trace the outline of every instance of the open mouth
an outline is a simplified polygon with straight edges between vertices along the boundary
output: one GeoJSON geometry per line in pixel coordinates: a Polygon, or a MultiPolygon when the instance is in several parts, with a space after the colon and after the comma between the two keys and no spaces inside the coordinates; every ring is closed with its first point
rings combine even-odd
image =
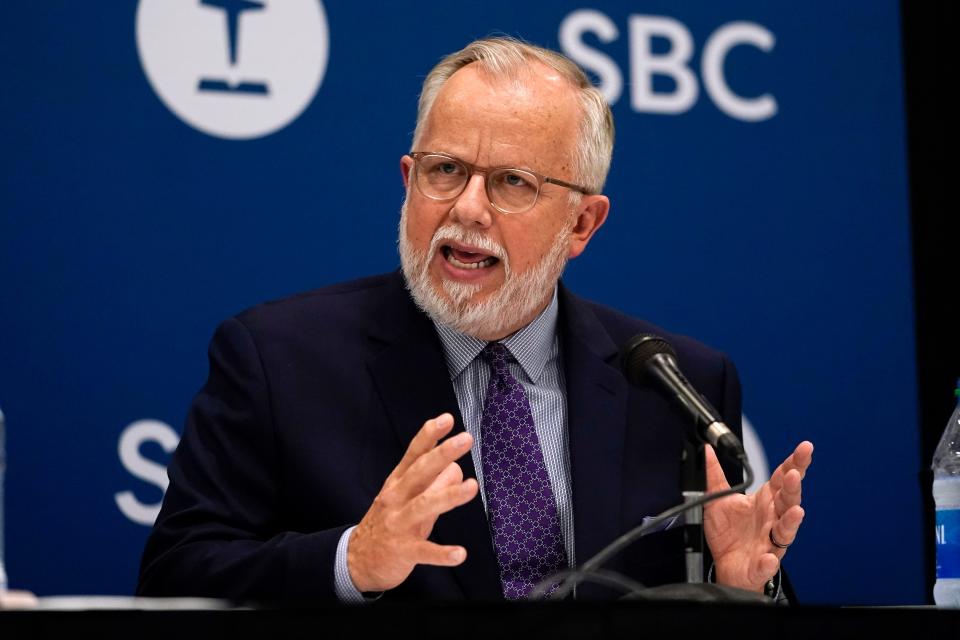
{"type": "Polygon", "coordinates": [[[442,250],[445,259],[452,265],[461,269],[478,269],[490,267],[499,262],[498,258],[483,253],[466,251],[447,245],[443,245],[442,250]]]}

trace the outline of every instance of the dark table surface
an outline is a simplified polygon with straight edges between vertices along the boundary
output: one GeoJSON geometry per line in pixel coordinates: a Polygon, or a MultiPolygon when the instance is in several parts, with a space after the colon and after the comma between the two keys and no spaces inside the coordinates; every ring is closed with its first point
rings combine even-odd
{"type": "Polygon", "coordinates": [[[932,607],[805,607],[641,602],[493,604],[397,604],[384,602],[360,607],[284,607],[236,609],[151,610],[127,609],[0,611],[0,638],[64,637],[90,634],[95,638],[225,638],[346,637],[425,638],[442,637],[498,639],[502,637],[557,638],[648,638],[718,634],[722,637],[802,638],[809,640],[828,638],[916,637],[916,640],[960,640],[960,610],[939,610],[932,607]]]}

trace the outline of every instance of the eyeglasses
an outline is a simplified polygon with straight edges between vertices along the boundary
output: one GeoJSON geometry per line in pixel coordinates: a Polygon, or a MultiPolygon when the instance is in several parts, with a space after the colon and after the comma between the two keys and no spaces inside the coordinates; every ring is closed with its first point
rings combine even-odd
{"type": "Polygon", "coordinates": [[[413,152],[406,154],[415,161],[414,181],[421,194],[435,200],[451,200],[462,193],[474,173],[484,174],[485,190],[491,205],[503,214],[526,212],[536,204],[543,184],[550,183],[585,194],[591,194],[590,190],[577,185],[538,174],[528,170],[508,167],[482,168],[455,157],[437,152],[413,152]]]}

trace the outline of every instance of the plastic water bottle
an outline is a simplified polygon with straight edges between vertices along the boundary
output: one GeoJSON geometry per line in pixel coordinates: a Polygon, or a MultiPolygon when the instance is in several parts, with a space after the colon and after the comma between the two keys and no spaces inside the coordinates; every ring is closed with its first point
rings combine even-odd
{"type": "MultiPolygon", "coordinates": [[[[933,593],[935,602],[938,606],[960,608],[960,400],[957,407],[953,413],[934,454],[932,467],[934,476],[933,487],[933,495],[936,507],[936,581],[933,593]]],[[[955,395],[960,399],[960,380],[955,395]]]]}
{"type": "Polygon", "coordinates": [[[5,591],[8,585],[4,562],[4,541],[3,536],[4,524],[3,512],[4,499],[3,486],[6,459],[5,456],[5,425],[3,412],[0,409],[0,592],[5,591]]]}

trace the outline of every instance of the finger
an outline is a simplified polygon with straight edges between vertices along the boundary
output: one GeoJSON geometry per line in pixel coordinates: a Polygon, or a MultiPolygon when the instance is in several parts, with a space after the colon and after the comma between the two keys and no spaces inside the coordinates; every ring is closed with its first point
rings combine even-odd
{"type": "MultiPolygon", "coordinates": [[[[795,506],[789,510],[773,524],[772,529],[773,538],[780,544],[789,546],[795,541],[801,524],[805,515],[803,508],[799,506],[795,506]]],[[[787,550],[774,547],[773,553],[782,558],[785,554],[787,550]]]]}
{"type": "Polygon", "coordinates": [[[785,475],[791,470],[795,469],[799,472],[801,480],[805,475],[806,471],[812,462],[813,444],[808,441],[803,441],[798,445],[794,451],[773,473],[770,480],[771,488],[775,491],[780,489],[785,475]]]}
{"type": "Polygon", "coordinates": [[[710,493],[726,490],[730,488],[718,459],[711,445],[705,445],[707,489],[710,493]]]}
{"type": "Polygon", "coordinates": [[[447,412],[433,419],[427,420],[412,440],[400,462],[391,474],[391,478],[400,478],[415,461],[435,447],[437,442],[451,430],[454,423],[453,416],[447,412]]]}
{"type": "Polygon", "coordinates": [[[473,442],[472,436],[467,432],[461,432],[438,445],[422,455],[410,466],[392,489],[393,495],[402,500],[408,500],[423,492],[436,480],[438,475],[453,462],[469,451],[473,442]]]}
{"type": "Polygon", "coordinates": [[[761,588],[769,580],[775,576],[780,565],[778,557],[772,553],[763,553],[757,559],[751,570],[751,575],[749,579],[752,585],[756,585],[761,588]]]}
{"type": "Polygon", "coordinates": [[[409,502],[401,513],[400,520],[403,526],[415,526],[425,521],[433,522],[438,516],[466,503],[473,499],[478,494],[478,485],[476,479],[468,478],[467,480],[453,486],[444,487],[435,491],[428,491],[421,494],[409,502]]]}
{"type": "Polygon", "coordinates": [[[440,566],[457,566],[465,561],[467,554],[466,550],[463,546],[449,545],[440,545],[427,541],[423,541],[416,544],[413,551],[417,564],[422,564],[440,566]]]}
{"type": "Polygon", "coordinates": [[[436,490],[446,486],[451,486],[459,483],[463,481],[463,473],[460,465],[456,462],[451,462],[436,478],[427,489],[427,491],[436,490]]]}
{"type": "Polygon", "coordinates": [[[784,476],[780,490],[776,492],[774,499],[776,517],[781,517],[786,511],[792,507],[800,504],[802,496],[801,489],[801,477],[798,471],[792,470],[784,476]]]}

